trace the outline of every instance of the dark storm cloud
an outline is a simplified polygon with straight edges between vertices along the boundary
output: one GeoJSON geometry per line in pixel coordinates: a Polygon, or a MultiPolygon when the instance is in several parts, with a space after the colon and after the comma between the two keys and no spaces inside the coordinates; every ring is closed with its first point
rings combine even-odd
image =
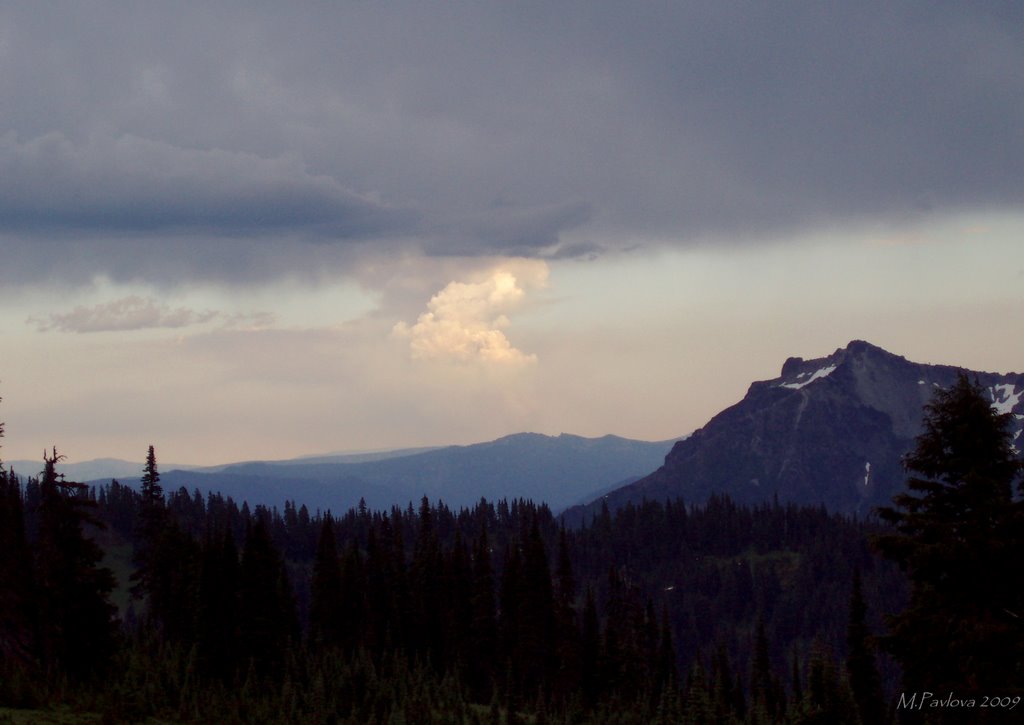
{"type": "Polygon", "coordinates": [[[544,205],[539,207],[505,206],[498,205],[480,212],[445,219],[432,230],[424,246],[428,252],[440,254],[502,254],[510,256],[544,256],[546,251],[557,247],[561,232],[578,227],[590,219],[593,211],[588,203],[579,201],[544,205]]]}
{"type": "Polygon", "coordinates": [[[330,177],[309,174],[295,158],[263,158],[250,154],[220,150],[197,151],[130,136],[77,146],[60,133],[54,132],[21,144],[12,132],[0,139],[0,215],[5,231],[42,234],[114,232],[151,233],[188,231],[232,235],[262,235],[291,229],[337,238],[372,237],[382,230],[395,231],[415,217],[410,211],[394,210],[349,191],[330,177]]]}
{"type": "Polygon", "coordinates": [[[323,248],[413,245],[431,254],[519,254],[555,257],[650,238],[692,243],[695,239],[768,236],[801,228],[983,209],[1019,210],[1024,199],[1024,73],[1024,6],[1016,2],[740,2],[711,3],[344,3],[282,7],[245,3],[204,6],[73,4],[60,8],[34,3],[0,9],[0,242],[8,247],[0,278],[38,277],[57,244],[94,245],[84,269],[147,277],[143,253],[112,257],[113,237],[131,236],[176,264],[179,275],[231,275],[240,280],[292,272],[296,266],[322,263],[323,248]],[[286,254],[268,239],[288,239],[286,254]]]}

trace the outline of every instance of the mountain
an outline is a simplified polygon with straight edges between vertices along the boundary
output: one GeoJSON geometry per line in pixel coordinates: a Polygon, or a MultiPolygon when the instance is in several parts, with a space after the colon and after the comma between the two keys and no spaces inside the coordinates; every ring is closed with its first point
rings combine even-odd
{"type": "MultiPolygon", "coordinates": [[[[57,463],[57,472],[64,475],[68,480],[87,481],[101,479],[138,477],[141,473],[144,465],[142,461],[130,461],[112,458],[100,458],[81,462],[74,462],[62,461],[57,463]]],[[[39,476],[44,466],[41,456],[39,460],[16,460],[3,462],[6,468],[24,476],[39,476]]],[[[175,464],[168,467],[181,468],[195,468],[188,466],[175,464]]]]}
{"type": "MultiPolygon", "coordinates": [[[[345,456],[272,462],[250,462],[224,466],[214,470],[161,470],[161,483],[165,491],[185,490],[216,491],[240,501],[281,507],[287,499],[306,506],[312,511],[329,509],[337,513],[357,505],[361,497],[372,510],[415,504],[425,495],[453,507],[470,506],[485,497],[489,500],[522,497],[545,502],[556,510],[593,498],[603,491],[650,472],[662,463],[673,442],[643,442],[612,436],[588,438],[564,434],[555,437],[523,432],[486,443],[420,451],[406,451],[401,455],[373,454],[370,458],[345,456]]],[[[137,484],[138,478],[121,479],[123,483],[137,484]]]]}
{"type": "MultiPolygon", "coordinates": [[[[161,464],[161,469],[217,473],[229,468],[256,463],[285,466],[315,463],[356,463],[382,460],[435,450],[439,447],[413,448],[354,453],[339,453],[307,456],[271,462],[255,462],[235,463],[207,466],[180,464],[161,464]]],[[[80,462],[59,461],[56,470],[70,480],[95,481],[113,478],[131,480],[139,477],[145,462],[111,458],[99,458],[80,462]]],[[[18,473],[33,476],[38,475],[43,467],[42,457],[38,460],[23,460],[4,461],[5,467],[18,473]]]]}
{"type": "Polygon", "coordinates": [[[703,502],[714,493],[726,493],[736,501],[750,504],[772,500],[824,506],[833,511],[862,514],[887,503],[906,483],[901,458],[912,449],[922,426],[923,409],[937,388],[951,386],[959,372],[965,372],[987,390],[997,411],[1013,413],[1014,442],[1019,445],[1024,420],[1024,375],[968,371],[954,366],[917,364],[863,341],[855,341],[827,357],[811,360],[792,357],[783,364],[780,378],[753,383],[742,401],[720,413],[689,437],[676,443],[659,470],[584,507],[567,511],[567,521],[584,521],[605,501],[611,510],[645,499],[681,498],[692,503],[703,502]]]}

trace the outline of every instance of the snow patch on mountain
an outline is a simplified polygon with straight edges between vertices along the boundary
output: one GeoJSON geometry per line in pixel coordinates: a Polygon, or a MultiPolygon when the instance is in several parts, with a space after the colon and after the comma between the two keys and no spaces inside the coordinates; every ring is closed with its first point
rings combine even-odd
{"type": "Polygon", "coordinates": [[[989,392],[992,398],[992,406],[995,411],[1000,414],[1010,413],[1020,402],[1024,389],[1015,393],[1015,385],[1011,384],[997,384],[989,388],[989,392]]]}
{"type": "Polygon", "coordinates": [[[826,377],[836,370],[837,366],[835,363],[826,367],[818,369],[812,373],[805,372],[797,375],[797,382],[783,383],[778,386],[791,389],[800,389],[819,379],[826,377]]]}

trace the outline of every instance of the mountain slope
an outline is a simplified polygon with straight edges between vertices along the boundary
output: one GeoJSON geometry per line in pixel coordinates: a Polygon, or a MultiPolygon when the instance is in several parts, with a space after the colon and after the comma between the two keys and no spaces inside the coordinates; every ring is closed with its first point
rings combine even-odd
{"type": "Polygon", "coordinates": [[[226,466],[217,471],[163,471],[161,482],[167,492],[184,486],[187,490],[218,491],[237,500],[280,506],[289,499],[310,508],[340,512],[357,505],[362,497],[371,509],[417,504],[424,495],[452,506],[472,505],[482,497],[492,500],[503,498],[529,498],[558,509],[589,499],[612,486],[648,473],[662,463],[673,442],[642,442],[611,436],[590,439],[564,434],[556,437],[523,433],[480,444],[448,447],[379,460],[251,462],[226,466]]]}
{"type": "MultiPolygon", "coordinates": [[[[268,462],[246,462],[209,466],[161,463],[162,470],[194,471],[204,473],[218,473],[230,468],[249,465],[269,465],[280,466],[303,465],[315,463],[357,463],[377,461],[436,450],[437,447],[401,449],[356,453],[342,453],[318,455],[268,462]]],[[[98,458],[79,462],[62,460],[57,463],[57,471],[71,480],[94,481],[113,478],[131,480],[138,477],[144,466],[143,460],[134,461],[112,458],[98,458]]],[[[42,458],[38,460],[22,460],[4,461],[5,468],[35,477],[43,468],[42,458]]]]}
{"type": "MultiPolygon", "coordinates": [[[[70,462],[63,460],[57,463],[56,471],[68,479],[81,481],[116,478],[130,478],[139,476],[144,466],[142,461],[130,461],[112,458],[100,458],[81,462],[70,462]]],[[[43,468],[42,457],[38,460],[23,460],[4,461],[5,467],[21,475],[30,476],[39,476],[43,468]]],[[[174,464],[166,468],[196,468],[174,464]]]]}
{"type": "MultiPolygon", "coordinates": [[[[689,502],[702,502],[715,493],[725,493],[741,503],[756,503],[777,497],[782,501],[825,506],[832,511],[866,513],[875,506],[889,503],[893,494],[905,486],[901,457],[911,449],[921,428],[922,412],[936,388],[950,386],[961,368],[914,363],[863,341],[855,341],[827,357],[811,360],[791,358],[784,363],[779,379],[752,383],[743,400],[719,414],[688,438],[675,444],[662,467],[647,477],[602,497],[613,510],[630,501],[682,497],[689,502]]],[[[1014,435],[1018,446],[1024,419],[1024,375],[965,371],[987,389],[998,411],[1013,413],[1014,435]]],[[[571,510],[568,520],[583,520],[601,504],[597,502],[587,508],[571,510]]]]}

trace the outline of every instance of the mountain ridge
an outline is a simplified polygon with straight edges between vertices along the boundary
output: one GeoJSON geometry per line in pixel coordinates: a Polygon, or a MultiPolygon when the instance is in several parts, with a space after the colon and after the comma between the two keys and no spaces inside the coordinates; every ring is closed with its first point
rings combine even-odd
{"type": "MultiPolygon", "coordinates": [[[[590,499],[622,483],[645,475],[661,464],[673,441],[638,441],[613,435],[591,438],[564,433],[555,437],[536,433],[519,433],[480,443],[440,448],[382,459],[344,462],[294,459],[281,462],[253,461],[227,465],[214,470],[182,470],[161,468],[161,484],[168,493],[184,487],[187,491],[216,492],[253,505],[282,506],[287,499],[311,509],[344,511],[364,500],[370,508],[382,509],[416,503],[424,496],[451,506],[470,506],[481,499],[522,498],[546,503],[556,510],[590,499]]],[[[132,477],[121,477],[120,482],[137,487],[141,465],[132,477]]]]}
{"type": "Polygon", "coordinates": [[[566,511],[567,521],[584,521],[604,502],[612,511],[630,502],[681,497],[689,503],[701,503],[714,494],[727,494],[738,502],[754,504],[771,500],[823,506],[834,511],[862,515],[890,502],[892,496],[903,488],[905,476],[901,462],[920,432],[924,406],[930,401],[936,388],[950,386],[962,371],[986,389],[996,410],[1012,414],[1014,444],[1019,444],[1024,421],[1024,374],[980,372],[956,366],[915,363],[863,340],[855,340],[830,355],[812,359],[788,357],[778,378],[752,382],[744,398],[721,412],[687,438],[676,443],[659,469],[638,481],[613,491],[588,505],[566,511]]]}

